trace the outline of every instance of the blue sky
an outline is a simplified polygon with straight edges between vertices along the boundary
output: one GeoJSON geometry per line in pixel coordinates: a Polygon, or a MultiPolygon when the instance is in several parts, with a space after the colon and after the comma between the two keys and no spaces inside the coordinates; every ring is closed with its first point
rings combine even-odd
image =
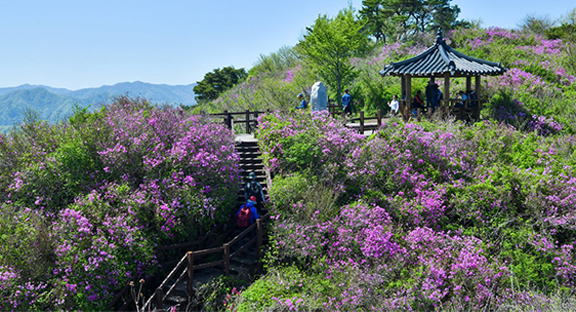
{"type": "MultiPolygon", "coordinates": [[[[261,54],[267,55],[286,45],[295,46],[306,27],[312,25],[319,14],[335,15],[350,3],[357,9],[361,7],[361,0],[239,0],[0,0],[0,87],[12,87],[27,83],[67,88],[73,90],[125,82],[140,81],[159,84],[190,84],[202,79],[204,74],[215,69],[230,66],[249,69],[261,54]]],[[[452,0],[462,8],[460,19],[483,19],[483,26],[496,26],[513,29],[527,14],[546,15],[554,19],[569,12],[576,5],[567,0],[452,0]]]]}

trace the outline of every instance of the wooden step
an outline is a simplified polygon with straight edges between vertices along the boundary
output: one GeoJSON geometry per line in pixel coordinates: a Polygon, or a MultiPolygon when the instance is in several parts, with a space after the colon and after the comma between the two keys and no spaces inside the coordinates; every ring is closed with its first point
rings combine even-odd
{"type": "Polygon", "coordinates": [[[260,158],[245,158],[240,161],[240,165],[245,164],[259,164],[263,163],[262,159],[260,158]]]}
{"type": "Polygon", "coordinates": [[[238,147],[239,146],[258,146],[258,143],[255,141],[244,141],[240,142],[236,142],[236,146],[238,147]]]}
{"type": "Polygon", "coordinates": [[[252,146],[236,146],[235,150],[238,152],[248,153],[251,152],[259,152],[259,147],[256,145],[252,146]]]}
{"type": "Polygon", "coordinates": [[[242,175],[246,175],[247,176],[250,172],[254,171],[257,175],[260,175],[265,176],[264,171],[264,165],[261,163],[252,163],[248,164],[240,164],[240,170],[242,175]]]}
{"type": "Polygon", "coordinates": [[[264,181],[266,180],[266,176],[264,171],[263,168],[259,169],[255,168],[246,170],[242,168],[240,168],[240,172],[241,178],[242,178],[244,183],[246,183],[250,180],[249,175],[253,172],[256,176],[256,180],[258,181],[262,180],[264,181]]]}
{"type": "Polygon", "coordinates": [[[262,159],[262,155],[259,153],[240,153],[239,152],[240,162],[244,159],[256,159],[254,158],[262,159]]]}

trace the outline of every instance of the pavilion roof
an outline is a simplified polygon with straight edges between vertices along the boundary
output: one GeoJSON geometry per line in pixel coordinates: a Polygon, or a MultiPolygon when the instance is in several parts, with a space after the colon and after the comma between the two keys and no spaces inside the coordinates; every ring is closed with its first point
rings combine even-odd
{"type": "Polygon", "coordinates": [[[446,44],[442,37],[442,32],[439,31],[435,44],[420,54],[412,58],[395,63],[393,62],[386,66],[380,73],[383,76],[389,75],[398,76],[410,75],[414,77],[443,77],[445,73],[450,73],[450,76],[455,77],[477,76],[484,75],[502,75],[506,70],[500,64],[469,56],[457,51],[446,44]]]}

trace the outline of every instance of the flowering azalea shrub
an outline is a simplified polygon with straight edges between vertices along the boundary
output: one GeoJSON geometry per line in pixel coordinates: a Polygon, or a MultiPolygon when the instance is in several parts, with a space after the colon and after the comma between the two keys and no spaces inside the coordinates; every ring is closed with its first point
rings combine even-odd
{"type": "Polygon", "coordinates": [[[350,149],[362,141],[363,137],[351,130],[341,126],[338,120],[331,117],[325,110],[321,112],[313,112],[311,116],[304,112],[295,112],[290,115],[272,114],[267,114],[259,117],[259,127],[257,133],[263,156],[270,169],[279,172],[297,169],[313,168],[322,171],[337,171],[337,168],[329,169],[335,166],[342,166],[350,149]]]}
{"type": "MultiPolygon", "coordinates": [[[[574,103],[576,99],[576,72],[571,71],[566,65],[566,60],[570,60],[571,42],[564,42],[560,39],[549,40],[538,34],[492,27],[485,29],[470,29],[451,32],[450,39],[453,43],[453,47],[466,54],[476,57],[501,62],[504,67],[509,68],[503,76],[486,77],[482,92],[490,99],[496,95],[496,99],[489,101],[487,108],[491,117],[495,117],[499,120],[509,121],[517,127],[518,122],[533,124],[544,118],[549,119],[554,117],[554,122],[559,124],[573,132],[571,123],[574,113],[574,103]],[[510,106],[516,106],[513,102],[520,103],[522,109],[518,110],[510,106]],[[502,94],[506,99],[507,104],[502,102],[502,94]]],[[[532,132],[532,126],[525,129],[532,132]]]]}
{"type": "Polygon", "coordinates": [[[0,310],[36,309],[41,310],[104,310],[119,291],[131,281],[150,278],[158,269],[156,247],[196,239],[217,224],[228,220],[237,195],[229,189],[236,189],[240,181],[237,155],[234,150],[234,136],[225,126],[171,107],[154,107],[144,99],[121,96],[112,104],[90,114],[86,109],[77,110],[67,124],[51,125],[36,121],[27,123],[2,138],[0,196],[3,200],[0,217],[0,275],[2,282],[0,289],[0,310]]]}
{"type": "Polygon", "coordinates": [[[272,243],[268,256],[269,273],[243,292],[234,302],[239,311],[271,309],[336,311],[371,310],[493,310],[516,305],[539,304],[573,288],[576,275],[574,214],[576,205],[576,163],[573,157],[576,137],[560,132],[539,130],[524,132],[505,124],[487,121],[469,127],[459,123],[405,123],[391,118],[376,134],[361,140],[349,135],[348,142],[327,148],[325,138],[348,132],[336,122],[332,127],[318,127],[314,116],[288,117],[266,115],[261,117],[260,143],[269,164],[277,173],[270,191],[274,224],[272,243]],[[307,196],[306,186],[316,189],[319,180],[325,185],[339,185],[331,190],[336,193],[307,196]],[[291,148],[295,144],[306,144],[305,148],[296,149],[304,155],[296,158],[291,148]],[[328,202],[331,209],[319,208],[318,201],[328,202]],[[307,159],[308,163],[296,163],[298,159],[307,159]],[[323,153],[321,161],[312,156],[323,153]]]}

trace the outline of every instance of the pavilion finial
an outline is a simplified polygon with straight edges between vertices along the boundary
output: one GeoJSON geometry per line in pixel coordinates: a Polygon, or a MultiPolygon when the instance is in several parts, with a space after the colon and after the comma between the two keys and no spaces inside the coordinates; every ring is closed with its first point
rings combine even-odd
{"type": "Polygon", "coordinates": [[[439,43],[441,43],[443,40],[443,33],[441,28],[439,28],[437,32],[436,42],[439,43]]]}

